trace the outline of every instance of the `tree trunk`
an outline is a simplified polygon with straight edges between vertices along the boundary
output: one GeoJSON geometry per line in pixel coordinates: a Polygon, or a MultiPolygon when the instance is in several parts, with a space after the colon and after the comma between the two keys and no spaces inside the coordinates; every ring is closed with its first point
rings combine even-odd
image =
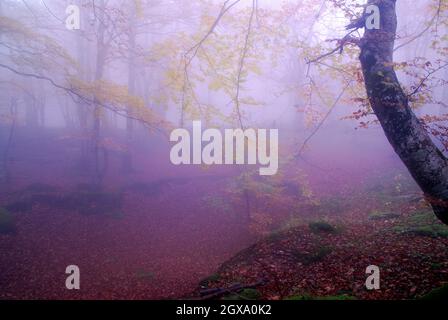
{"type": "Polygon", "coordinates": [[[370,103],[390,143],[424,193],[427,199],[431,204],[435,214],[443,223],[448,224],[448,160],[436,146],[422,125],[409,106],[408,98],[401,87],[393,67],[393,57],[394,43],[396,35],[397,21],[395,6],[396,0],[369,0],[368,2],[379,6],[381,17],[381,25],[379,30],[366,30],[363,38],[360,43],[361,49],[360,59],[364,76],[365,84],[370,103]]]}
{"type": "Polygon", "coordinates": [[[8,188],[11,181],[10,162],[10,152],[12,144],[13,138],[15,132],[17,120],[17,110],[18,98],[11,98],[10,107],[11,124],[10,127],[6,144],[4,149],[3,156],[3,173],[4,177],[3,179],[6,187],[8,188]]]}
{"type": "MultiPolygon", "coordinates": [[[[135,20],[137,19],[136,12],[135,3],[130,3],[128,41],[129,56],[128,59],[128,93],[131,97],[135,95],[136,77],[136,26],[135,20]]],[[[132,113],[132,106],[128,104],[127,108],[126,131],[126,149],[123,155],[123,159],[122,164],[123,170],[127,173],[131,173],[133,170],[132,152],[133,132],[133,120],[131,119],[132,113]]]]}
{"type": "MultiPolygon", "coordinates": [[[[97,187],[101,187],[107,166],[107,150],[101,146],[101,118],[102,108],[96,96],[94,98],[93,123],[93,142],[94,164],[94,183],[97,187]],[[100,152],[102,151],[104,155],[104,166],[101,166],[100,159],[100,152]]],[[[96,49],[97,49],[96,56],[96,65],[94,79],[95,83],[99,85],[99,81],[103,79],[107,47],[106,49],[105,39],[106,27],[104,23],[106,5],[104,0],[101,0],[99,4],[98,23],[96,49]]]]}

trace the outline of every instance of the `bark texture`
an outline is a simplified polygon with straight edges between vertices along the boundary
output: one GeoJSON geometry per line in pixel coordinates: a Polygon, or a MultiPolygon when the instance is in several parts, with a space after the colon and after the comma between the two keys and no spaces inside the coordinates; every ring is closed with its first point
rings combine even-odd
{"type": "Polygon", "coordinates": [[[448,160],[432,141],[422,124],[410,108],[408,98],[401,87],[393,67],[393,53],[397,27],[396,0],[369,0],[369,3],[378,5],[381,16],[380,30],[366,30],[360,44],[361,50],[360,58],[367,92],[371,105],[390,143],[424,193],[433,208],[434,212],[443,223],[448,224],[448,160]]]}

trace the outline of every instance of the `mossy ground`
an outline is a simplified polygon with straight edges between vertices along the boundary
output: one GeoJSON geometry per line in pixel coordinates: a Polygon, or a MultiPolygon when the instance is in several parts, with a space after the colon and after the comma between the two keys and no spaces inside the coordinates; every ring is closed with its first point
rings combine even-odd
{"type": "Polygon", "coordinates": [[[0,208],[0,234],[12,234],[16,232],[16,228],[14,216],[7,210],[4,208],[0,208]]]}
{"type": "Polygon", "coordinates": [[[419,211],[415,213],[394,227],[393,230],[399,233],[405,234],[409,234],[417,236],[425,237],[440,238],[448,238],[448,226],[445,225],[439,222],[432,212],[423,210],[425,211],[419,211]]]}

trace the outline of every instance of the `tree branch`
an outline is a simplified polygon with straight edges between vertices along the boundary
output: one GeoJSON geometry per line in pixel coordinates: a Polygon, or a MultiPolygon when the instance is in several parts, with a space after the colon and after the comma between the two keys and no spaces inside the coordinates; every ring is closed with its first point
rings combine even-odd
{"type": "Polygon", "coordinates": [[[98,105],[122,117],[138,121],[142,123],[148,127],[157,131],[165,136],[167,135],[162,129],[154,125],[148,121],[132,115],[127,114],[126,110],[119,110],[108,105],[100,102],[96,99],[93,100],[86,97],[81,94],[74,89],[59,84],[52,79],[48,77],[36,74],[19,71],[11,67],[4,64],[0,63],[0,67],[8,70],[16,74],[21,76],[34,78],[39,80],[43,80],[49,82],[53,86],[68,93],[72,97],[74,96],[83,101],[89,105],[98,105]]]}

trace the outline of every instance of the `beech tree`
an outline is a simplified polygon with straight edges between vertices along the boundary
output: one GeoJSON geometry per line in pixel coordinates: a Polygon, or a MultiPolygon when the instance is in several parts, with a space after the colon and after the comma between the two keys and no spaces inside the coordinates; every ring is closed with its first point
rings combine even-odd
{"type": "Polygon", "coordinates": [[[381,29],[366,29],[363,37],[359,43],[361,51],[359,58],[362,66],[366,90],[371,106],[381,125],[388,140],[413,177],[424,193],[438,218],[448,225],[448,160],[431,139],[421,122],[410,108],[407,96],[401,87],[394,69],[393,57],[397,26],[396,5],[396,0],[369,0],[369,4],[377,4],[381,14],[381,29]]]}
{"type": "MultiPolygon", "coordinates": [[[[429,134],[424,122],[416,116],[410,105],[410,97],[418,92],[425,84],[427,77],[422,79],[411,94],[406,94],[399,81],[395,70],[394,51],[398,48],[394,45],[397,38],[397,27],[396,0],[368,0],[365,8],[374,4],[379,10],[379,28],[366,28],[366,22],[369,15],[366,11],[347,26],[349,33],[343,38],[338,40],[338,46],[329,52],[313,59],[308,63],[316,63],[323,59],[336,53],[342,53],[346,46],[355,44],[360,50],[359,59],[368,100],[366,103],[376,116],[389,142],[423,192],[426,200],[430,203],[436,216],[444,223],[448,225],[448,159],[436,145],[429,134]],[[360,29],[365,29],[362,37],[351,36],[360,29]]],[[[437,19],[442,9],[442,1],[438,1],[436,15],[433,19],[437,19]]],[[[412,42],[430,28],[429,26],[402,46],[412,42]]],[[[357,119],[368,114],[368,111],[360,111],[353,117],[357,119]]],[[[432,71],[435,72],[445,67],[446,64],[432,71]]],[[[339,2],[333,1],[336,7],[341,6],[339,2]]]]}

